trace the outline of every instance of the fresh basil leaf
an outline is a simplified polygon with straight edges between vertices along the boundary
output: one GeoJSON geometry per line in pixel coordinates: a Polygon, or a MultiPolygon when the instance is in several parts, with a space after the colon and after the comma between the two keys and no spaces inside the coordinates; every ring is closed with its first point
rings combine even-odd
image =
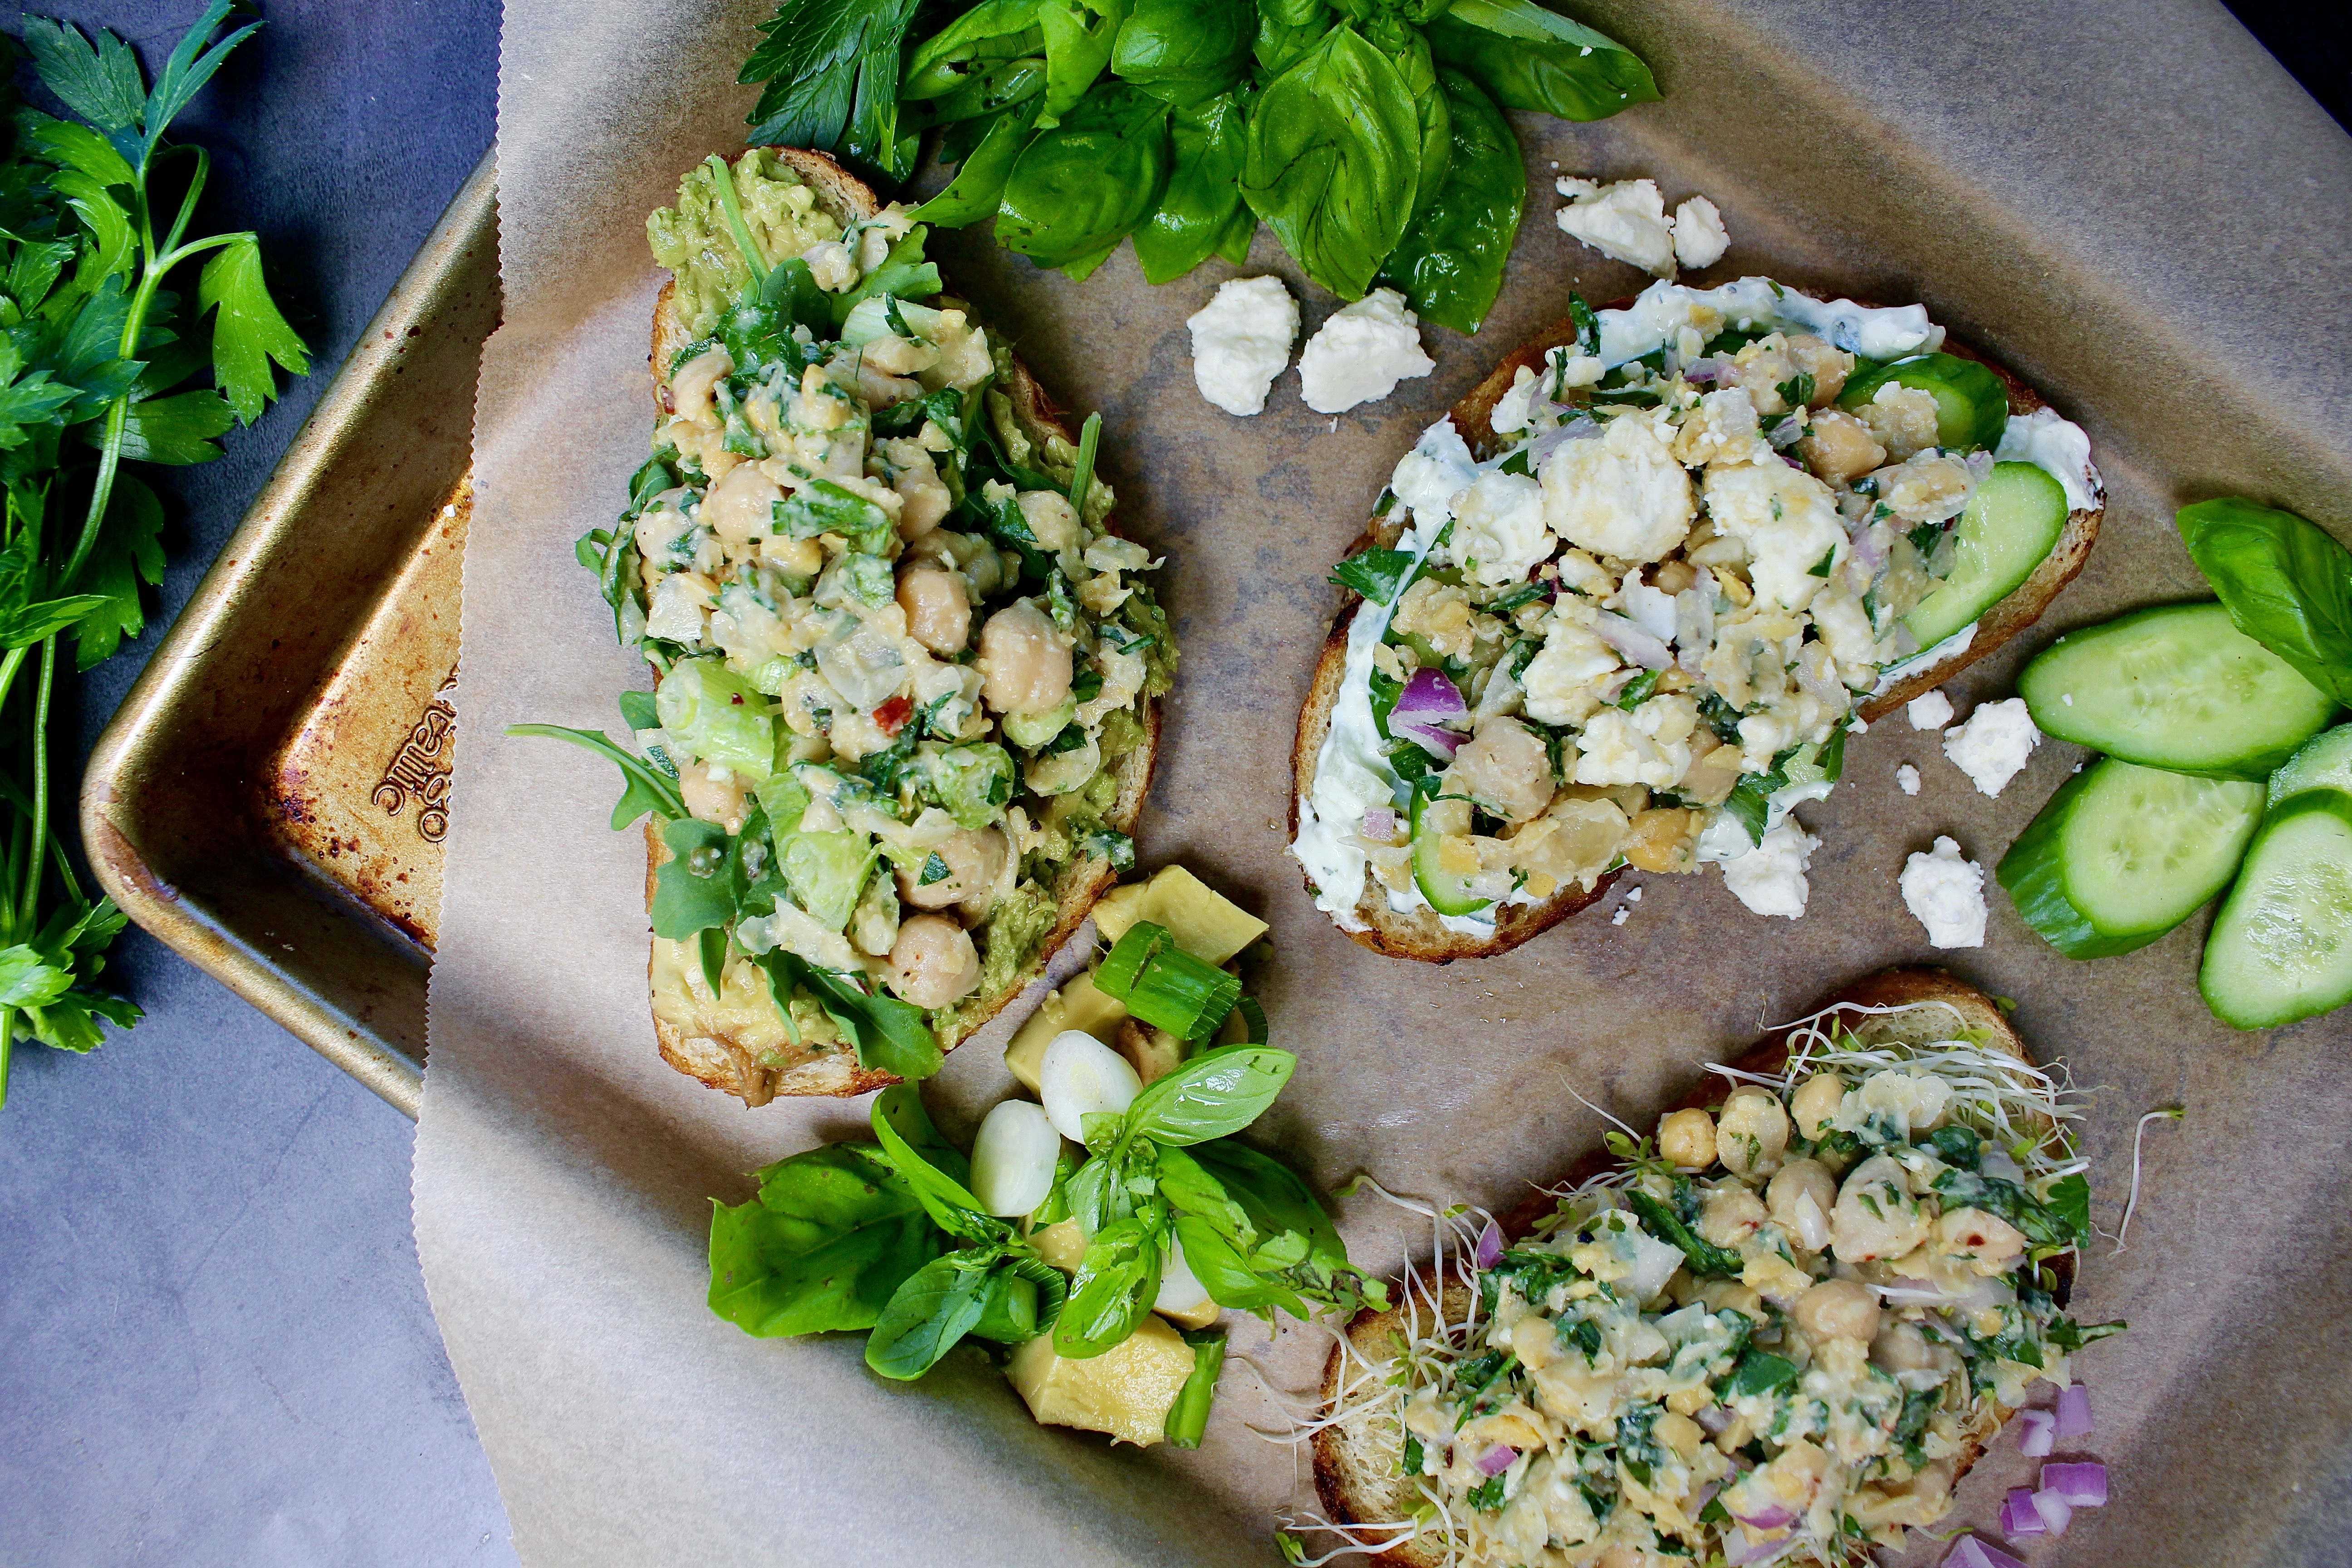
{"type": "Polygon", "coordinates": [[[995,232],[1001,243],[1046,267],[1060,267],[1091,258],[1118,244],[1158,203],[1170,171],[1169,105],[1123,84],[1111,83],[1087,96],[1058,125],[1041,132],[1023,149],[1005,183],[995,232]]]}
{"type": "Polygon", "coordinates": [[[1313,1311],[1299,1292],[1279,1276],[1268,1277],[1253,1268],[1242,1250],[1202,1216],[1180,1214],[1174,1221],[1174,1233],[1184,1252],[1186,1266],[1218,1307],[1265,1315],[1277,1309],[1304,1321],[1313,1311]]]}
{"type": "Polygon", "coordinates": [[[950,184],[910,214],[915,220],[958,227],[982,221],[997,213],[1007,179],[1032,135],[1037,112],[1033,101],[1005,111],[992,123],[985,136],[962,161],[950,184]]]}
{"type": "Polygon", "coordinates": [[[919,47],[907,63],[899,96],[910,101],[933,100],[961,91],[970,81],[1006,60],[1034,53],[1043,47],[1043,34],[1038,23],[1043,0],[982,0],[919,47]]]}
{"type": "Polygon", "coordinates": [[[1067,1359],[1088,1359],[1126,1340],[1148,1311],[1159,1290],[1164,1250],[1163,1233],[1139,1215],[1112,1222],[1091,1237],[1079,1267],[1070,1281],[1068,1299],[1055,1321],[1053,1335],[1055,1352],[1067,1359]]]}
{"type": "Polygon", "coordinates": [[[1798,1377],[1798,1367],[1786,1359],[1764,1351],[1751,1349],[1743,1355],[1727,1384],[1727,1392],[1735,1395],[1750,1397],[1784,1391],[1794,1386],[1798,1377]]]}
{"type": "Polygon", "coordinates": [[[988,1274],[982,1313],[969,1331],[972,1336],[1016,1345],[1037,1336],[1040,1321],[1038,1284],[1011,1268],[1012,1258],[1002,1258],[988,1274]]]}
{"type": "Polygon", "coordinates": [[[1363,297],[1382,261],[1396,246],[1410,216],[1419,166],[1421,117],[1394,64],[1349,26],[1339,25],[1264,89],[1249,116],[1241,186],[1244,198],[1314,279],[1350,301],[1363,297]]]}
{"type": "Polygon", "coordinates": [[[1392,51],[1392,58],[1404,88],[1415,107],[1419,128],[1417,161],[1412,197],[1409,206],[1408,226],[1426,215],[1434,204],[1449,174],[1452,144],[1451,110],[1448,97],[1441,88],[1427,41],[1417,33],[1411,35],[1402,49],[1392,51]]]}
{"type": "MultiPolygon", "coordinates": [[[[887,1161],[906,1180],[918,1201],[940,1228],[968,1240],[994,1242],[1007,1239],[1013,1232],[1003,1222],[983,1213],[979,1200],[971,1194],[962,1180],[932,1163],[940,1149],[919,1149],[902,1129],[908,1097],[902,1095],[887,1108],[878,1096],[868,1119],[887,1161]]],[[[919,1125],[929,1129],[927,1117],[919,1125]]]]}
{"type": "Polygon", "coordinates": [[[1235,97],[1223,93],[1192,107],[1175,109],[1170,121],[1171,163],[1169,183],[1150,216],[1131,232],[1137,257],[1149,281],[1159,285],[1186,273],[1220,248],[1237,222],[1244,226],[1244,247],[1257,221],[1243,200],[1238,183],[1244,157],[1244,113],[1235,97]]]}
{"type": "Polygon", "coordinates": [[[868,1336],[865,1354],[867,1364],[878,1373],[902,1382],[920,1377],[981,1321],[987,1310],[993,1249],[970,1248],[939,1257],[908,1277],[891,1297],[868,1336]]]}
{"type": "Polygon", "coordinates": [[[1047,63],[1047,81],[1042,108],[1047,121],[1068,115],[1087,96],[1109,62],[1116,37],[1128,15],[1130,0],[1043,0],[1038,14],[1047,63]]]}
{"type": "Polygon", "coordinates": [[[2179,511],[2177,523],[2184,542],[2238,628],[2340,701],[2352,705],[2352,552],[2323,529],[2294,513],[2232,498],[2200,502],[2179,511]]]}
{"type": "Polygon", "coordinates": [[[1415,566],[1412,553],[1401,550],[1372,548],[1359,552],[1342,561],[1328,579],[1336,585],[1355,592],[1376,605],[1392,605],[1415,566]]]}
{"type": "Polygon", "coordinates": [[[755,1336],[781,1336],[871,1328],[899,1285],[940,1253],[940,1233],[923,1211],[908,1183],[868,1146],[833,1143],[792,1157],[761,1171],[759,1196],[740,1205],[714,1205],[709,1241],[709,1309],[755,1336]]]}
{"type": "Polygon", "coordinates": [[[1469,77],[1454,69],[1440,69],[1436,77],[1450,114],[1451,141],[1445,179],[1383,266],[1381,277],[1401,289],[1419,316],[1465,332],[1476,331],[1497,295],[1525,205],[1526,178],[1519,146],[1499,108],[1469,77]]]}
{"type": "Polygon", "coordinates": [[[1245,1209],[1230,1196],[1222,1183],[1182,1147],[1162,1146],[1156,1166],[1157,1194],[1176,1211],[1195,1216],[1244,1252],[1258,1245],[1258,1234],[1245,1209]]]}
{"type": "Polygon", "coordinates": [[[1163,1144],[1188,1145],[1228,1136],[1245,1128],[1268,1108],[1297,1068],[1294,1055],[1273,1047],[1227,1047],[1198,1055],[1147,1086],[1129,1106],[1125,1121],[1129,1135],[1150,1138],[1163,1144]]]}
{"type": "Polygon", "coordinates": [[[1472,75],[1504,108],[1552,114],[1573,121],[1605,119],[1633,103],[1656,101],[1660,96],[1648,68],[1633,52],[1606,37],[1529,0],[1458,0],[1427,24],[1424,31],[1437,61],[1472,75]]]}

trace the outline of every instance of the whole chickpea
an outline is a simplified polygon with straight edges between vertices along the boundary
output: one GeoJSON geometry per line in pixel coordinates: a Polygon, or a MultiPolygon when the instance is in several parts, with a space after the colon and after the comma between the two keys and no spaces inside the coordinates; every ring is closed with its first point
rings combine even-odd
{"type": "Polygon", "coordinates": [[[1051,618],[1026,599],[1017,601],[991,616],[981,632],[977,667],[983,678],[983,694],[989,707],[999,712],[1040,712],[1055,708],[1069,692],[1074,672],[1072,648],[1062,640],[1051,618]]]}
{"type": "Polygon", "coordinates": [[[1787,1147],[1790,1122],[1776,1094],[1756,1085],[1744,1085],[1733,1091],[1717,1119],[1717,1151],[1726,1168],[1740,1174],[1760,1174],[1775,1169],[1787,1147]]]}
{"type": "Polygon", "coordinates": [[[928,860],[917,866],[898,868],[897,875],[899,895],[908,903],[920,910],[940,910],[992,889],[1004,868],[1008,853],[1007,838],[1002,831],[993,827],[973,831],[956,829],[944,834],[926,846],[948,868],[948,876],[925,884],[921,872],[928,860]]]}
{"type": "Polygon", "coordinates": [[[724,826],[731,833],[740,832],[746,816],[746,803],[751,781],[746,776],[715,769],[699,761],[689,761],[678,767],[678,781],[681,799],[692,817],[724,826]]]}
{"type": "Polygon", "coordinates": [[[1971,1270],[1983,1277],[2006,1273],[2025,1251],[2025,1237],[2000,1217],[1973,1207],[1961,1207],[1942,1214],[1936,1233],[1939,1249],[1951,1258],[1969,1259],[1971,1270]]]}
{"type": "Polygon", "coordinates": [[[1813,1285],[1800,1297],[1793,1311],[1799,1326],[1814,1342],[1841,1338],[1869,1342],[1877,1335],[1881,1312],[1876,1295],[1865,1285],[1848,1279],[1830,1279],[1813,1285]]]}
{"type": "Polygon", "coordinates": [[[1678,1168],[1700,1171],[1714,1163],[1717,1156],[1717,1139],[1714,1120],[1705,1110],[1685,1109],[1669,1113],[1658,1123],[1657,1141],[1661,1156],[1678,1168]]]}
{"type": "Polygon", "coordinates": [[[903,923],[889,953],[889,987],[899,998],[917,1007],[930,1009],[947,1005],[973,991],[981,978],[981,963],[970,934],[952,920],[934,913],[912,917],[903,923]]]}
{"type": "Polygon", "coordinates": [[[1796,1129],[1807,1140],[1819,1140],[1824,1126],[1836,1115],[1847,1089],[1845,1082],[1835,1074],[1824,1072],[1814,1075],[1797,1089],[1790,1102],[1796,1129]]]}
{"type": "Polygon", "coordinates": [[[929,564],[919,564],[904,572],[899,577],[895,598],[906,616],[908,634],[934,654],[950,655],[962,650],[970,638],[971,610],[961,574],[929,564]]]}
{"type": "Polygon", "coordinates": [[[1826,1167],[1817,1161],[1802,1158],[1788,1162],[1770,1180],[1767,1192],[1767,1205],[1771,1218],[1791,1237],[1801,1250],[1817,1251],[1822,1249],[1805,1242],[1805,1205],[1810,1202],[1813,1217],[1812,1233],[1822,1237],[1825,1244],[1837,1191],[1835,1179],[1826,1167]]]}
{"type": "Polygon", "coordinates": [[[751,542],[770,535],[773,504],[782,500],[782,490],[757,465],[747,463],[734,469],[709,489],[699,510],[702,522],[712,528],[730,559],[744,560],[751,556],[751,542]]]}

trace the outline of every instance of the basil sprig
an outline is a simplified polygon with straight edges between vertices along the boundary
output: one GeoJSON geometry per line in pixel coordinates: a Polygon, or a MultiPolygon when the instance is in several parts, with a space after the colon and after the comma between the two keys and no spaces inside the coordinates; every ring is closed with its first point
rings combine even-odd
{"type": "Polygon", "coordinates": [[[2182,539],[2239,629],[2292,666],[2314,685],[2352,705],[2352,552],[2325,531],[2295,514],[2230,497],[2182,508],[2177,521],[2182,539]]]}
{"type": "Polygon", "coordinates": [[[1505,109],[1593,121],[1660,96],[1647,67],[1625,47],[1531,0],[987,0],[921,9],[908,0],[782,0],[740,78],[765,87],[751,116],[752,142],[832,150],[887,184],[910,175],[927,130],[955,178],[918,213],[924,221],[961,226],[995,219],[1000,240],[1040,263],[1083,279],[1130,235],[1148,279],[1163,283],[1217,254],[1239,264],[1262,220],[1316,281],[1349,300],[1387,280],[1432,321],[1475,331],[1491,306],[1526,203],[1524,167],[1505,109]]]}

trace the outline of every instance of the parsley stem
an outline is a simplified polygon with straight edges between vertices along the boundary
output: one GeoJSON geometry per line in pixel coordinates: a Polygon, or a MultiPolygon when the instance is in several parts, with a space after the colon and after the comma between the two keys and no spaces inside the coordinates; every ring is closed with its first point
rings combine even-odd
{"type": "Polygon", "coordinates": [[[13,1051],[13,1041],[16,1031],[16,1011],[14,1007],[0,1007],[0,1108],[5,1108],[13,1051]]]}
{"type": "Polygon", "coordinates": [[[22,903],[22,928],[28,935],[37,931],[37,901],[46,858],[44,851],[48,837],[48,786],[49,761],[47,742],[56,661],[58,638],[55,633],[42,642],[42,658],[36,700],[32,742],[34,775],[31,844],[26,861],[22,903]]]}

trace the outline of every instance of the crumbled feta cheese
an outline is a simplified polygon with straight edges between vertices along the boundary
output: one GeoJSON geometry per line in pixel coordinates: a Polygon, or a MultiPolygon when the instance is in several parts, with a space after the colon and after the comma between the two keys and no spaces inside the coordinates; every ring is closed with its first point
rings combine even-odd
{"type": "Polygon", "coordinates": [[[1607,257],[1641,268],[1661,278],[1672,278],[1675,271],[1675,236],[1655,183],[1647,179],[1603,184],[1566,176],[1557,183],[1559,194],[1570,199],[1556,215],[1560,229],[1607,257]]]}
{"type": "Polygon", "coordinates": [[[1689,479],[1651,417],[1636,413],[1614,416],[1600,439],[1564,442],[1545,460],[1541,472],[1547,521],[1554,532],[1571,544],[1632,563],[1657,561],[1680,544],[1686,536],[1695,511],[1689,479]]]}
{"type": "Polygon", "coordinates": [[[1642,887],[1636,886],[1628,890],[1624,896],[1623,901],[1627,904],[1638,903],[1643,896],[1643,890],[1642,887]]]}
{"type": "Polygon", "coordinates": [[[1545,523],[1542,487],[1533,479],[1497,470],[1484,473],[1451,503],[1457,521],[1449,547],[1480,584],[1494,586],[1522,580],[1537,563],[1549,555],[1556,542],[1545,523]]]}
{"type": "Polygon", "coordinates": [[[1695,196],[1677,205],[1673,225],[1673,241],[1675,258],[1684,268],[1702,269],[1721,259],[1728,247],[1728,237],[1718,208],[1705,196],[1695,196]]]}
{"type": "Polygon", "coordinates": [[[1747,853],[1721,862],[1725,884],[1744,905],[1756,913],[1795,920],[1803,916],[1809,896],[1808,870],[1811,854],[1822,841],[1807,833],[1792,814],[1768,833],[1747,853]]]}
{"type": "Polygon", "coordinates": [[[1678,631],[1676,596],[1641,582],[1636,577],[1628,576],[1621,587],[1620,600],[1623,612],[1628,617],[1663,641],[1673,642],[1678,631]]]}
{"type": "Polygon", "coordinates": [[[1926,931],[1931,946],[1940,949],[1982,947],[1987,921],[1987,908],[1982,890],[1983,868],[1962,856],[1956,841],[1948,836],[1937,837],[1932,853],[1916,852],[1909,855],[1898,882],[1906,905],[1926,931]]]}
{"type": "Polygon", "coordinates": [[[1718,531],[1748,545],[1752,585],[1759,595],[1790,610],[1803,610],[1851,550],[1849,539],[1830,489],[1811,474],[1776,462],[1727,468],[1711,466],[1706,476],[1705,495],[1708,511],[1718,531]]]}
{"type": "Polygon", "coordinates": [[[1612,918],[1612,925],[1621,927],[1627,923],[1632,912],[1631,907],[1622,905],[1614,912],[1612,918]]]}
{"type": "Polygon", "coordinates": [[[1579,753],[1573,782],[1584,784],[1607,785],[1639,784],[1660,789],[1676,783],[1690,765],[1687,740],[1696,724],[1696,704],[1688,697],[1670,696],[1649,699],[1631,713],[1612,707],[1591,713],[1578,741],[1579,753]]]}
{"type": "Polygon", "coordinates": [[[1452,514],[1452,500],[1475,480],[1479,471],[1466,444],[1448,416],[1424,430],[1412,450],[1397,462],[1389,489],[1412,512],[1423,537],[1432,537],[1452,514]]]}
{"type": "Polygon", "coordinates": [[[1526,713],[1539,723],[1559,725],[1579,722],[1598,702],[1589,689],[1594,682],[1620,668],[1619,655],[1590,629],[1556,617],[1546,624],[1546,644],[1521,673],[1526,713]]]}
{"type": "Polygon", "coordinates": [[[2008,783],[2025,766],[2042,737],[2031,717],[2026,701],[2021,697],[1978,706],[1965,724],[1946,731],[1943,745],[1947,756],[1973,780],[1979,793],[1996,798],[2008,783]]]}
{"type": "Polygon", "coordinates": [[[1417,315],[1406,309],[1403,296],[1394,289],[1380,289],[1328,317],[1305,347],[1298,366],[1305,403],[1318,413],[1338,414],[1363,403],[1386,398],[1401,379],[1426,376],[1435,365],[1421,348],[1417,315]]]}
{"type": "Polygon", "coordinates": [[[1906,711],[1911,727],[1916,731],[1929,731],[1939,730],[1950,721],[1954,711],[1949,698],[1938,688],[1907,702],[1906,711]]]}
{"type": "Polygon", "coordinates": [[[1272,383],[1286,368],[1301,323],[1298,307],[1278,277],[1264,276],[1225,281],[1210,302],[1189,318],[1196,383],[1203,398],[1235,416],[1253,416],[1262,411],[1272,383]]]}
{"type": "Polygon", "coordinates": [[[1895,777],[1903,794],[1908,796],[1916,796],[1920,793],[1921,777],[1916,768],[1908,763],[1898,766],[1895,777]]]}

